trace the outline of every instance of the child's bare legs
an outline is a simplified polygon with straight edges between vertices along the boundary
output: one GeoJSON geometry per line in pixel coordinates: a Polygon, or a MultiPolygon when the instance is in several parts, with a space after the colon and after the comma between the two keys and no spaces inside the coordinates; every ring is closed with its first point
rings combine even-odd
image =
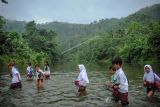
{"type": "Polygon", "coordinates": [[[41,80],[37,80],[36,83],[37,88],[41,87],[41,80]]]}
{"type": "Polygon", "coordinates": [[[40,79],[38,80],[37,80],[36,84],[38,88],[43,87],[44,83],[44,79],[40,79]]]}
{"type": "Polygon", "coordinates": [[[36,80],[36,86],[39,87],[39,82],[40,81],[36,80]]]}
{"type": "Polygon", "coordinates": [[[150,97],[154,94],[153,91],[149,91],[147,94],[147,97],[150,97]]]}
{"type": "Polygon", "coordinates": [[[39,86],[42,87],[43,87],[44,83],[44,79],[41,79],[40,82],[39,86]]]}
{"type": "Polygon", "coordinates": [[[26,74],[27,78],[28,81],[29,79],[29,78],[28,74],[26,74]]]}
{"type": "Polygon", "coordinates": [[[38,86],[40,89],[42,86],[42,85],[41,81],[39,81],[38,86]]]}
{"type": "Polygon", "coordinates": [[[27,75],[27,80],[29,80],[29,77],[27,75]]]}

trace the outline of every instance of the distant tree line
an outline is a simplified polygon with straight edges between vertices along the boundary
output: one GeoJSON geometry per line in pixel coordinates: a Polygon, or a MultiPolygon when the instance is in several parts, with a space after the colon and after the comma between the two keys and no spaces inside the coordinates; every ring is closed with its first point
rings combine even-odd
{"type": "Polygon", "coordinates": [[[0,60],[1,64],[8,63],[6,62],[13,61],[19,63],[33,62],[34,63],[40,62],[48,59],[53,61],[58,60],[59,56],[59,48],[55,38],[57,34],[53,31],[48,31],[44,29],[37,29],[35,22],[33,21],[30,22],[25,25],[25,31],[24,33],[20,33],[13,31],[6,31],[4,30],[5,20],[1,15],[0,17],[0,56],[0,60]]]}

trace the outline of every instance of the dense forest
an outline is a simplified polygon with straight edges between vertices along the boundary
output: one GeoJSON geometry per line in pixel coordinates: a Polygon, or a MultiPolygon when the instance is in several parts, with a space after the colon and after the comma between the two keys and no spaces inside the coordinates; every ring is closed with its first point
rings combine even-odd
{"type": "Polygon", "coordinates": [[[29,62],[36,63],[40,63],[45,60],[51,60],[55,61],[59,59],[60,55],[59,47],[55,38],[57,34],[53,31],[52,30],[48,31],[44,29],[38,29],[36,23],[33,21],[26,23],[24,27],[24,32],[21,33],[13,30],[14,31],[6,31],[5,27],[6,20],[2,17],[0,17],[0,56],[0,60],[1,64],[8,63],[6,62],[12,61],[18,63],[25,63],[29,62]]]}
{"type": "Polygon", "coordinates": [[[61,22],[53,22],[42,24],[37,24],[33,21],[30,22],[6,20],[2,17],[0,17],[0,32],[1,36],[0,41],[0,62],[6,62],[12,60],[22,62],[30,61],[32,62],[36,62],[48,59],[52,61],[56,61],[62,58],[77,63],[82,61],[90,63],[95,62],[109,62],[113,57],[118,56],[122,57],[124,61],[128,63],[151,62],[159,62],[160,58],[160,4],[156,4],[152,6],[144,8],[140,10],[135,13],[123,18],[119,19],[114,18],[108,19],[104,19],[87,24],[73,24],[61,22]]]}

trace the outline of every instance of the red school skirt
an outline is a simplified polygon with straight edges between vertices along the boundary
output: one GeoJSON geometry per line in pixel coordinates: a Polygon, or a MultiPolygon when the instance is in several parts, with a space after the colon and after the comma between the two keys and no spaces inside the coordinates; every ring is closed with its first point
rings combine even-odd
{"type": "Polygon", "coordinates": [[[124,93],[119,92],[118,89],[113,89],[112,94],[112,95],[116,100],[116,101],[120,100],[122,104],[128,104],[128,92],[124,93]]]}
{"type": "Polygon", "coordinates": [[[119,92],[118,95],[118,97],[122,104],[128,104],[128,92],[124,93],[119,92]]]}

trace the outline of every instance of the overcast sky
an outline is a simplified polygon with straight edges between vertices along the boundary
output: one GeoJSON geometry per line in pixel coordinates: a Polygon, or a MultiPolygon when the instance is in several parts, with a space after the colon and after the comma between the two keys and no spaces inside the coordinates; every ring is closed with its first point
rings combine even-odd
{"type": "Polygon", "coordinates": [[[82,24],[93,22],[93,21],[108,18],[119,18],[127,16],[137,11],[142,8],[155,4],[160,3],[160,0],[6,0],[10,3],[9,4],[5,4],[0,2],[0,15],[3,16],[8,19],[25,21],[29,21],[34,20],[39,23],[42,23],[54,21],[66,22],[75,23],[84,23],[82,24]]]}

